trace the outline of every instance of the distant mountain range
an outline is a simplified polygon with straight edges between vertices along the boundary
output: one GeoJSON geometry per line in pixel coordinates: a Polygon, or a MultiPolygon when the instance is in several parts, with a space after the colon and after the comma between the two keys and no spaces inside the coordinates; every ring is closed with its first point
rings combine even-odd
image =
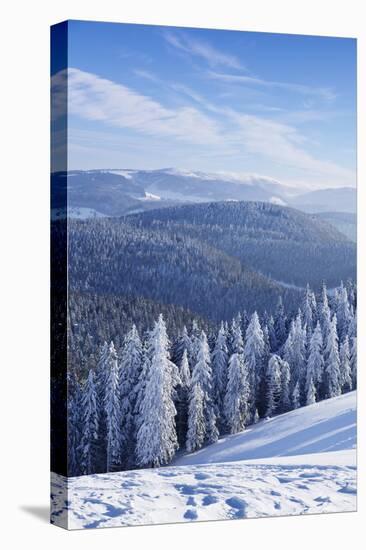
{"type": "Polygon", "coordinates": [[[302,194],[295,197],[288,203],[303,211],[312,213],[329,212],[356,213],[357,204],[356,197],[356,189],[347,187],[342,188],[335,188],[318,190],[302,194]]]}
{"type": "Polygon", "coordinates": [[[54,219],[66,216],[64,206],[67,198],[69,216],[79,218],[114,216],[138,213],[155,209],[202,202],[233,201],[261,201],[284,206],[292,206],[300,210],[313,213],[326,212],[339,212],[356,213],[356,190],[351,188],[326,189],[322,190],[295,194],[295,190],[282,184],[276,180],[258,175],[238,176],[227,174],[212,174],[200,172],[191,172],[167,168],[159,170],[139,170],[119,169],[59,172],[52,174],[52,214],[54,219]]]}

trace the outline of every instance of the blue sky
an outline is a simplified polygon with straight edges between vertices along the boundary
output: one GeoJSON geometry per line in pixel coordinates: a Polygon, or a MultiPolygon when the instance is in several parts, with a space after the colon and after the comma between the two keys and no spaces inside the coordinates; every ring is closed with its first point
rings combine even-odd
{"type": "MultiPolygon", "coordinates": [[[[356,185],[356,41],[352,39],[301,36],[246,32],[71,21],[69,25],[68,77],[69,81],[69,169],[111,168],[137,168],[152,169],[164,167],[241,174],[255,173],[271,177],[291,186],[314,188],[352,186],[356,185]]],[[[53,76],[55,83],[62,73],[53,76]]]]}

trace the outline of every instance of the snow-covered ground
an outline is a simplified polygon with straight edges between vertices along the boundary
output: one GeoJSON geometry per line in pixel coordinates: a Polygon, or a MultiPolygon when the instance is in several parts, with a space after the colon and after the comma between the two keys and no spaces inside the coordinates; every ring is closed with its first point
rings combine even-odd
{"type": "Polygon", "coordinates": [[[356,506],[356,392],[351,393],[304,408],[264,421],[240,434],[223,438],[216,443],[196,453],[179,457],[171,467],[85,476],[66,479],[55,474],[52,479],[52,521],[70,529],[225,519],[259,517],[311,513],[354,511],[356,506]]]}
{"type": "Polygon", "coordinates": [[[248,460],[270,458],[273,464],[273,457],[283,457],[305,455],[304,461],[309,454],[320,453],[328,453],[332,451],[347,451],[356,448],[356,392],[350,392],[339,397],[323,401],[261,422],[238,434],[222,438],[216,443],[189,455],[184,455],[175,461],[175,465],[202,464],[243,460],[248,460]]]}

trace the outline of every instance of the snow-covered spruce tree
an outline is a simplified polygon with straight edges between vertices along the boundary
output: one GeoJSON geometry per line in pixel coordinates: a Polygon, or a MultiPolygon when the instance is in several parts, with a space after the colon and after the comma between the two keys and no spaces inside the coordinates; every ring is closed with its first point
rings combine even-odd
{"type": "Polygon", "coordinates": [[[278,349],[280,349],[285,342],[287,334],[286,326],[287,320],[285,313],[284,305],[283,304],[282,298],[280,295],[278,302],[275,312],[274,319],[274,326],[276,337],[278,349]]]}
{"type": "Polygon", "coordinates": [[[231,354],[237,353],[241,355],[244,351],[244,347],[243,336],[242,331],[240,325],[235,321],[237,320],[233,320],[232,326],[231,329],[231,354]]]}
{"type": "Polygon", "coordinates": [[[323,398],[322,389],[324,374],[323,340],[319,321],[318,321],[310,340],[309,350],[309,354],[307,362],[305,389],[306,401],[308,404],[308,396],[312,383],[315,388],[316,401],[323,398]]]}
{"type": "Polygon", "coordinates": [[[104,408],[106,427],[106,472],[114,471],[120,467],[121,449],[120,422],[121,424],[120,403],[118,375],[118,358],[112,341],[108,351],[108,356],[106,362],[106,370],[107,368],[104,402],[104,408]]]}
{"type": "Polygon", "coordinates": [[[280,359],[281,387],[279,403],[278,410],[279,413],[284,413],[290,411],[292,407],[290,393],[291,377],[289,364],[284,359],[280,359]]]}
{"type": "Polygon", "coordinates": [[[213,398],[216,409],[217,423],[220,434],[223,433],[224,429],[225,421],[224,407],[223,403],[226,390],[228,371],[228,359],[227,336],[223,322],[218,332],[214,348],[212,354],[213,391],[213,398]]]}
{"type": "Polygon", "coordinates": [[[205,439],[205,427],[204,404],[204,394],[201,388],[200,384],[194,383],[196,384],[191,384],[189,395],[188,422],[188,425],[186,441],[186,450],[189,452],[193,452],[199,449],[203,446],[205,439]]]}
{"type": "Polygon", "coordinates": [[[276,352],[278,348],[278,344],[276,334],[274,320],[272,314],[269,318],[267,323],[269,340],[271,354],[276,352]]]}
{"type": "Polygon", "coordinates": [[[284,358],[290,365],[292,390],[298,381],[298,385],[299,383],[300,403],[304,404],[305,400],[304,396],[306,369],[306,330],[302,324],[301,313],[299,312],[295,320],[292,321],[290,331],[284,347],[284,358]]]}
{"type": "Polygon", "coordinates": [[[106,453],[107,455],[106,446],[106,429],[105,402],[105,395],[107,375],[107,364],[109,349],[107,342],[104,343],[99,350],[99,357],[95,372],[95,382],[97,394],[98,414],[98,436],[97,449],[95,461],[95,468],[96,472],[106,472],[106,453]]]}
{"type": "Polygon", "coordinates": [[[189,367],[187,350],[184,349],[179,371],[180,382],[179,383],[176,390],[176,395],[175,404],[177,413],[176,418],[176,426],[178,442],[180,447],[184,447],[186,439],[188,416],[188,401],[190,382],[191,375],[189,367]]]}
{"type": "Polygon", "coordinates": [[[89,370],[88,377],[83,389],[80,405],[81,420],[82,426],[80,446],[80,465],[82,474],[90,474],[95,472],[96,446],[98,438],[98,413],[97,392],[95,382],[95,376],[93,370],[89,370]]]}
{"type": "Polygon", "coordinates": [[[350,306],[349,304],[347,290],[342,281],[337,293],[336,300],[337,327],[338,333],[339,341],[343,341],[345,337],[348,333],[349,324],[351,321],[351,317],[350,306]]]}
{"type": "Polygon", "coordinates": [[[341,394],[340,358],[339,357],[337,326],[337,318],[335,313],[329,325],[329,329],[325,347],[325,378],[324,376],[325,384],[325,397],[329,398],[337,396],[341,394]]]}
{"type": "Polygon", "coordinates": [[[322,287],[322,296],[318,306],[319,311],[318,314],[318,318],[320,322],[321,327],[324,341],[326,340],[330,326],[331,318],[331,313],[328,300],[327,290],[325,282],[322,287]]]}
{"type": "Polygon", "coordinates": [[[249,404],[250,409],[249,413],[253,419],[255,408],[259,408],[259,414],[261,414],[260,406],[263,404],[257,403],[259,381],[263,375],[263,371],[264,367],[263,362],[265,347],[263,331],[260,324],[257,312],[255,311],[252,316],[245,335],[244,355],[244,359],[248,369],[250,391],[249,404]]]}
{"type": "Polygon", "coordinates": [[[352,390],[352,376],[350,360],[350,352],[348,335],[346,335],[340,347],[340,373],[341,387],[342,393],[344,393],[352,390]]]}
{"type": "Polygon", "coordinates": [[[348,327],[348,331],[347,333],[348,335],[350,343],[352,339],[352,338],[357,336],[357,320],[356,311],[353,310],[353,308],[350,308],[350,319],[348,327]]]}
{"type": "Polygon", "coordinates": [[[196,320],[193,320],[192,325],[190,336],[190,349],[187,350],[188,354],[188,358],[189,364],[192,370],[197,358],[197,356],[200,346],[201,331],[196,320]]]}
{"type": "Polygon", "coordinates": [[[218,440],[218,430],[216,424],[215,405],[213,399],[212,373],[210,355],[206,334],[202,330],[200,341],[200,347],[197,355],[197,359],[192,372],[191,387],[198,384],[201,388],[203,392],[203,407],[205,423],[205,434],[204,443],[212,443],[218,440]]]}
{"type": "Polygon", "coordinates": [[[187,360],[191,354],[191,342],[186,326],[183,326],[182,330],[172,347],[171,358],[172,362],[176,365],[181,365],[183,357],[184,351],[188,352],[187,353],[187,360]]]}
{"type": "Polygon", "coordinates": [[[310,405],[316,402],[316,391],[315,386],[312,379],[311,377],[307,386],[306,397],[306,405],[310,405]]]}
{"type": "Polygon", "coordinates": [[[121,353],[119,369],[119,386],[121,423],[120,427],[121,433],[121,464],[123,468],[130,469],[134,468],[135,464],[135,457],[136,435],[137,430],[135,412],[135,408],[137,396],[138,381],[142,370],[143,354],[142,343],[135,325],[133,325],[131,329],[126,335],[124,345],[121,353]]]}
{"type": "MultiPolygon", "coordinates": [[[[137,438],[137,433],[142,423],[140,412],[141,405],[145,395],[146,382],[148,373],[150,369],[151,363],[151,357],[152,351],[149,346],[151,338],[151,333],[149,330],[142,341],[142,367],[135,390],[136,398],[134,411],[135,419],[136,436],[137,438]]],[[[136,448],[135,450],[135,463],[136,461],[136,448]]]]}
{"type": "Polygon", "coordinates": [[[353,389],[357,389],[357,337],[353,337],[351,341],[350,354],[350,364],[352,381],[352,385],[353,389]]]}
{"type": "Polygon", "coordinates": [[[141,467],[156,467],[167,464],[172,460],[178,445],[175,422],[176,411],[173,400],[174,392],[174,385],[178,377],[172,372],[178,369],[171,362],[169,358],[169,343],[165,323],[161,314],[149,336],[149,346],[150,360],[144,364],[147,368],[144,392],[139,408],[140,424],[137,434],[136,453],[137,464],[141,467]]]}
{"type": "Polygon", "coordinates": [[[250,321],[248,314],[246,310],[244,310],[241,314],[241,324],[240,328],[241,328],[242,335],[245,335],[246,331],[250,321]]]}
{"type": "Polygon", "coordinates": [[[267,410],[267,403],[268,385],[267,387],[268,380],[267,375],[268,365],[271,355],[271,349],[269,335],[268,325],[263,320],[262,324],[263,338],[264,344],[262,362],[262,368],[259,376],[257,380],[256,401],[256,407],[260,411],[262,416],[266,414],[267,410]]]}
{"type": "Polygon", "coordinates": [[[79,383],[73,371],[68,377],[68,396],[67,405],[68,449],[68,475],[73,476],[81,475],[80,464],[80,440],[82,431],[81,416],[81,408],[80,404],[81,400],[81,391],[79,383]]]}
{"type": "Polygon", "coordinates": [[[314,327],[314,323],[316,312],[316,301],[314,293],[310,289],[309,284],[307,284],[303,300],[302,308],[302,313],[304,324],[306,327],[309,341],[314,327]]]}
{"type": "Polygon", "coordinates": [[[224,400],[224,409],[226,424],[230,433],[233,434],[244,430],[248,413],[249,388],[247,367],[245,363],[243,353],[234,353],[230,358],[229,362],[227,388],[224,400]]]}
{"type": "Polygon", "coordinates": [[[299,382],[297,381],[293,389],[292,394],[292,405],[293,409],[297,409],[301,406],[300,401],[300,395],[299,382]]]}
{"type": "Polygon", "coordinates": [[[281,395],[281,358],[277,355],[273,354],[270,358],[268,362],[266,373],[266,386],[267,390],[266,401],[266,410],[265,415],[270,417],[278,412],[279,403],[281,395]]]}
{"type": "Polygon", "coordinates": [[[355,309],[356,307],[356,300],[357,296],[356,283],[352,279],[348,279],[346,283],[346,287],[350,306],[350,308],[355,309]]]}

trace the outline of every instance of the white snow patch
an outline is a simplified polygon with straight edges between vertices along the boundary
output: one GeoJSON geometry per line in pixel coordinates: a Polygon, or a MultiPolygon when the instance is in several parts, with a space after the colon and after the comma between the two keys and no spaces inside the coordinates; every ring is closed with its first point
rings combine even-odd
{"type": "Polygon", "coordinates": [[[175,465],[202,464],[267,458],[324,453],[352,449],[356,448],[356,392],[351,392],[341,396],[298,409],[260,422],[237,434],[221,438],[220,443],[211,445],[189,455],[185,455],[176,459],[175,465]]]}
{"type": "Polygon", "coordinates": [[[106,172],[113,174],[120,175],[126,178],[127,179],[132,179],[134,174],[137,172],[133,170],[109,170],[106,172]]]}
{"type": "Polygon", "coordinates": [[[286,206],[286,202],[281,199],[281,198],[274,196],[272,196],[269,200],[270,203],[275,204],[281,206],[286,206]]]}
{"type": "Polygon", "coordinates": [[[153,200],[157,201],[161,200],[161,197],[158,195],[151,193],[145,191],[145,195],[142,199],[141,197],[140,200],[153,200]]]}
{"type": "Polygon", "coordinates": [[[90,475],[66,479],[56,474],[52,475],[52,522],[73,529],[181,522],[201,520],[236,519],[258,517],[352,511],[356,510],[356,484],[355,451],[356,431],[355,421],[356,393],[352,392],[343,396],[305,407],[260,423],[240,434],[225,438],[201,451],[179,459],[172,467],[90,475]]]}

